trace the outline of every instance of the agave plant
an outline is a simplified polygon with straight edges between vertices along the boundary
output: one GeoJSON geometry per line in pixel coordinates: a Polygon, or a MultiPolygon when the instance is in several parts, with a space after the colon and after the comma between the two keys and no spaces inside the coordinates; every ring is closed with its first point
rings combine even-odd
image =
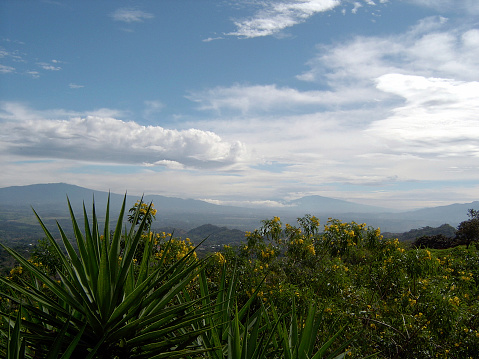
{"type": "Polygon", "coordinates": [[[4,342],[26,357],[45,358],[67,357],[84,358],[167,358],[186,357],[204,352],[206,348],[199,348],[196,343],[197,337],[205,331],[205,325],[196,325],[193,330],[191,323],[198,323],[200,318],[208,317],[197,307],[197,300],[178,301],[177,297],[204,266],[204,261],[193,260],[192,251],[171,266],[164,266],[161,257],[158,264],[152,265],[150,258],[153,242],[146,240],[141,264],[133,257],[147,225],[149,206],[146,213],[136,212],[130,230],[123,229],[126,195],[114,230],[110,233],[109,204],[108,200],[103,233],[99,229],[99,223],[93,202],[91,226],[85,206],[83,206],[84,228],[82,232],[68,200],[77,252],[61,226],[57,224],[66,255],[35,211],[36,216],[55,252],[62,262],[62,269],[56,278],[50,277],[15,251],[1,244],[30,274],[33,282],[20,284],[0,278],[8,290],[3,290],[0,294],[17,306],[18,314],[17,320],[12,313],[1,313],[5,324],[1,330],[4,342]],[[137,218],[142,215],[142,220],[137,227],[137,218]],[[195,306],[195,314],[191,316],[191,308],[195,306]],[[124,249],[120,244],[121,239],[125,241],[124,249]]]}
{"type": "Polygon", "coordinates": [[[236,293],[237,277],[234,268],[228,285],[226,281],[226,263],[224,263],[217,293],[210,293],[208,288],[206,276],[204,270],[200,273],[200,283],[201,297],[203,302],[202,308],[210,308],[210,316],[207,317],[208,328],[200,337],[200,341],[203,347],[214,349],[206,353],[207,357],[213,359],[256,359],[263,358],[264,353],[267,351],[270,339],[273,333],[272,331],[260,331],[260,325],[264,325],[261,318],[264,314],[263,307],[249,315],[251,307],[264,280],[259,284],[254,293],[244,305],[239,309],[236,303],[236,293]]]}
{"type": "Polygon", "coordinates": [[[281,322],[277,330],[280,339],[278,340],[281,346],[281,358],[288,359],[301,359],[305,358],[316,359],[340,359],[345,357],[348,352],[347,348],[352,342],[354,338],[343,342],[334,347],[333,344],[346,327],[342,327],[330,338],[319,347],[316,337],[321,323],[323,311],[318,315],[316,306],[311,302],[305,319],[297,317],[295,301],[293,299],[293,304],[290,316],[289,329],[287,323],[284,319],[280,319],[272,307],[273,317],[281,322]],[[298,323],[305,323],[299,326],[298,323]]]}
{"type": "MultiPolygon", "coordinates": [[[[199,342],[203,347],[213,349],[206,352],[205,356],[210,359],[265,359],[269,358],[286,359],[340,359],[345,357],[348,352],[347,347],[352,343],[353,339],[337,343],[338,338],[345,328],[340,329],[324,343],[320,345],[317,341],[317,336],[322,318],[322,312],[318,314],[314,303],[310,305],[305,320],[298,317],[294,298],[291,311],[279,316],[274,306],[267,307],[262,301],[258,309],[252,312],[252,305],[257,297],[264,280],[260,283],[246,303],[240,309],[236,304],[236,293],[237,277],[234,270],[227,285],[226,278],[226,263],[224,263],[218,291],[214,293],[209,292],[205,271],[200,272],[199,285],[203,302],[202,309],[210,307],[210,314],[207,318],[208,327],[206,331],[200,335],[199,342]]],[[[191,324],[196,328],[203,321],[191,324]]],[[[185,302],[191,299],[185,297],[185,302]]]]}

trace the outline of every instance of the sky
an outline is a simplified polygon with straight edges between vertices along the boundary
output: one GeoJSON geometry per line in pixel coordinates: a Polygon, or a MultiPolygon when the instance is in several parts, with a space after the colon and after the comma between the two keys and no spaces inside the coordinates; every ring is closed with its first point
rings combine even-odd
{"type": "Polygon", "coordinates": [[[473,0],[124,0],[106,1],[0,0],[0,187],[63,182],[98,190],[139,195],[143,193],[205,200],[212,203],[247,206],[281,206],[287,201],[313,194],[394,209],[409,209],[479,201],[479,1],[473,0]]]}

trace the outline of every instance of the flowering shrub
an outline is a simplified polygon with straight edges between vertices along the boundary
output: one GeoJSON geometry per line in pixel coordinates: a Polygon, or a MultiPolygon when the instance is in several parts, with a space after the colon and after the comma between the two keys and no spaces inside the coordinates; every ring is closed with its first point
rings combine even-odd
{"type": "MultiPolygon", "coordinates": [[[[445,249],[409,248],[396,239],[384,238],[380,229],[357,223],[330,218],[321,230],[319,220],[314,216],[306,215],[293,224],[283,224],[279,216],[263,221],[260,228],[246,234],[245,242],[235,247],[225,245],[222,250],[211,254],[199,273],[196,269],[190,273],[191,279],[182,283],[184,297],[177,300],[201,300],[204,305],[212,304],[212,313],[218,313],[218,305],[223,309],[212,327],[221,329],[210,338],[217,338],[216,348],[226,344],[220,340],[230,338],[227,329],[232,307],[239,307],[245,330],[253,328],[253,324],[247,326],[246,312],[260,313],[261,331],[272,328],[276,320],[280,329],[272,338],[276,351],[268,354],[279,353],[281,333],[286,334],[286,328],[276,313],[296,313],[290,324],[297,323],[300,328],[308,325],[301,318],[313,312],[322,320],[314,323],[318,342],[328,342],[332,336],[338,335],[342,343],[347,343],[347,357],[358,358],[374,354],[380,358],[477,358],[479,347],[479,250],[474,246],[461,246],[445,249]]],[[[158,269],[171,270],[179,261],[195,269],[199,264],[193,245],[189,239],[176,238],[170,233],[153,234],[146,226],[148,219],[144,217],[142,227],[139,231],[135,253],[125,244],[110,263],[112,267],[123,265],[129,249],[131,261],[131,278],[146,278],[146,273],[158,269]]],[[[36,268],[46,275],[51,274],[43,262],[27,262],[12,269],[1,285],[12,283],[11,288],[27,285],[32,279],[25,269],[25,265],[36,268]]],[[[18,304],[0,298],[2,312],[18,311],[18,304]]],[[[52,281],[50,292],[48,288],[37,288],[35,293],[51,295],[56,285],[52,281]]],[[[225,358],[228,353],[225,345],[216,357],[202,352],[205,357],[225,358]]],[[[109,242],[100,234],[98,243],[102,246],[109,242]]],[[[245,337],[236,336],[241,344],[246,344],[245,337]]],[[[148,295],[155,295],[156,286],[152,286],[148,295]]],[[[136,215],[141,214],[143,206],[137,206],[136,215]]],[[[198,323],[203,323],[203,313],[198,318],[198,323]]]]}
{"type": "Polygon", "coordinates": [[[348,323],[350,327],[342,333],[344,341],[361,332],[361,339],[351,343],[349,355],[354,358],[376,353],[379,358],[476,358],[479,351],[479,292],[477,284],[479,279],[479,251],[475,248],[457,247],[443,250],[431,249],[410,249],[395,239],[384,238],[379,228],[369,227],[365,224],[329,219],[320,233],[319,222],[315,217],[309,215],[298,219],[296,225],[283,225],[279,217],[264,221],[262,227],[246,234],[245,243],[227,251],[228,262],[234,263],[241,274],[237,299],[245,301],[252,296],[261,280],[267,276],[257,296],[257,301],[273,305],[280,310],[286,310],[292,306],[292,298],[296,299],[299,312],[303,312],[313,300],[326,311],[319,336],[325,340],[339,323],[348,323]]]}

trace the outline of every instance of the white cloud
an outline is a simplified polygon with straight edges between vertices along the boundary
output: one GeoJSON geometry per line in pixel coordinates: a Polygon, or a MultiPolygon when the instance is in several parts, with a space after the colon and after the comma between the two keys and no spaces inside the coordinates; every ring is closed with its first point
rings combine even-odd
{"type": "Polygon", "coordinates": [[[280,202],[271,200],[252,201],[242,200],[223,200],[203,198],[202,200],[209,203],[217,205],[233,206],[253,208],[280,208],[291,207],[280,202]]]}
{"type": "Polygon", "coordinates": [[[434,17],[422,20],[407,32],[403,34],[388,36],[356,37],[349,42],[327,46],[318,47],[319,56],[308,63],[311,69],[297,77],[302,80],[322,83],[327,82],[331,87],[348,86],[354,83],[372,87],[374,78],[390,73],[398,73],[431,77],[440,77],[466,80],[479,79],[479,47],[475,45],[479,40],[479,30],[473,29],[462,31],[441,29],[447,25],[443,17],[434,17]]]}
{"type": "Polygon", "coordinates": [[[319,107],[327,107],[372,101],[376,97],[380,96],[379,92],[372,89],[369,91],[358,91],[353,87],[345,89],[340,93],[329,91],[300,91],[296,89],[285,87],[279,88],[275,85],[256,85],[252,86],[244,85],[236,85],[229,87],[218,87],[201,92],[193,93],[187,98],[199,104],[199,109],[204,110],[213,110],[219,112],[226,110],[239,111],[244,114],[262,112],[279,112],[289,109],[297,111],[299,110],[306,111],[319,107]]]}
{"type": "Polygon", "coordinates": [[[238,36],[248,38],[273,35],[288,27],[301,23],[317,13],[331,10],[340,4],[340,0],[297,0],[275,1],[268,0],[262,3],[262,7],[252,18],[237,20],[235,23],[237,30],[226,35],[238,36]]]}
{"type": "Polygon", "coordinates": [[[241,142],[225,142],[215,133],[191,128],[183,131],[166,129],[158,126],[141,126],[134,122],[127,122],[109,117],[90,116],[61,119],[48,119],[17,104],[3,104],[0,114],[2,133],[7,134],[0,137],[3,148],[13,155],[38,158],[60,159],[60,158],[103,163],[168,165],[179,167],[174,163],[193,168],[220,168],[234,165],[244,160],[247,151],[241,142]]]}
{"type": "Polygon", "coordinates": [[[208,37],[208,38],[201,40],[204,42],[211,42],[217,40],[221,40],[225,38],[223,37],[208,37]]]}
{"type": "Polygon", "coordinates": [[[144,117],[148,118],[160,112],[166,106],[160,101],[156,100],[153,100],[149,101],[144,101],[145,108],[143,112],[144,117]]]}
{"type": "MultiPolygon", "coordinates": [[[[374,118],[365,129],[364,136],[369,136],[378,145],[375,150],[389,157],[404,154],[411,154],[419,158],[440,159],[451,165],[445,158],[452,157],[470,158],[479,156],[479,147],[477,143],[479,123],[477,116],[479,110],[479,33],[477,29],[448,30],[446,18],[432,17],[421,20],[406,33],[388,36],[357,37],[345,43],[319,47],[319,57],[309,62],[311,70],[299,76],[299,79],[313,82],[326,83],[340,95],[345,88],[355,87],[360,91],[372,92],[372,86],[383,93],[377,106],[391,111],[382,119],[374,118]]],[[[404,168],[412,165],[405,162],[399,172],[412,177],[422,177],[404,168]]]]}
{"type": "Polygon", "coordinates": [[[33,78],[38,78],[40,77],[40,73],[37,71],[26,71],[25,73],[33,78]]]}
{"type": "Polygon", "coordinates": [[[4,74],[11,73],[15,72],[15,68],[14,67],[2,65],[0,63],[0,74],[4,74]]]}
{"type": "Polygon", "coordinates": [[[384,91],[392,93],[404,98],[406,102],[403,106],[395,108],[393,115],[383,120],[377,121],[371,125],[369,131],[378,136],[384,137],[395,143],[395,151],[413,153],[419,153],[424,155],[453,156],[468,156],[479,157],[479,120],[477,116],[479,112],[479,82],[463,82],[444,79],[409,76],[397,74],[388,74],[378,78],[378,88],[384,91]]]}
{"type": "MultiPolygon", "coordinates": [[[[42,69],[50,71],[58,71],[62,69],[61,67],[52,65],[48,63],[40,62],[42,63],[38,63],[38,67],[39,65],[42,69]]],[[[58,62],[53,62],[56,63],[58,62]]]]}
{"type": "Polygon", "coordinates": [[[162,161],[158,161],[153,164],[143,164],[149,167],[152,166],[164,166],[170,169],[177,170],[181,170],[185,168],[185,166],[181,163],[176,161],[166,160],[160,160],[162,161]]]}
{"type": "Polygon", "coordinates": [[[85,86],[83,85],[76,84],[74,83],[70,83],[69,86],[72,89],[77,89],[82,88],[85,86]]]}
{"type": "Polygon", "coordinates": [[[419,5],[427,7],[433,8],[440,11],[461,11],[471,15],[478,14],[479,12],[479,2],[476,0],[402,0],[402,1],[411,3],[415,5],[419,5]]]}
{"type": "Polygon", "coordinates": [[[110,16],[116,21],[120,21],[128,23],[138,22],[142,22],[145,20],[154,18],[154,15],[137,9],[131,8],[120,8],[113,12],[110,16]]]}
{"type": "Polygon", "coordinates": [[[361,8],[363,5],[359,2],[354,2],[354,6],[352,10],[350,11],[354,14],[356,14],[359,8],[361,8]]]}
{"type": "MultiPolygon", "coordinates": [[[[292,193],[315,194],[319,193],[339,198],[345,195],[338,190],[342,184],[350,187],[361,186],[361,192],[376,198],[382,197],[363,188],[390,188],[396,186],[403,192],[409,181],[476,181],[479,177],[479,166],[470,164],[479,156],[478,138],[479,88],[479,31],[465,26],[458,30],[449,30],[447,18],[431,17],[422,20],[403,34],[384,36],[356,37],[347,42],[318,47],[318,57],[309,62],[311,69],[297,78],[329,86],[328,90],[306,91],[274,85],[235,85],[228,87],[219,87],[191,94],[189,99],[198,103],[200,109],[217,111],[219,119],[204,121],[202,125],[221,135],[226,140],[234,138],[246,144],[264,164],[274,161],[283,166],[277,173],[258,168],[248,169],[248,184],[259,200],[268,198],[268,194],[260,193],[261,183],[268,183],[270,196],[292,193]]],[[[408,201],[390,196],[390,202],[408,206],[408,201]]],[[[439,200],[449,200],[438,189],[431,192],[439,200]]],[[[417,195],[417,202],[409,201],[409,206],[419,206],[424,197],[417,195]]],[[[454,195],[470,199],[464,191],[454,190],[454,195]]],[[[236,183],[230,188],[242,189],[236,183]]]]}

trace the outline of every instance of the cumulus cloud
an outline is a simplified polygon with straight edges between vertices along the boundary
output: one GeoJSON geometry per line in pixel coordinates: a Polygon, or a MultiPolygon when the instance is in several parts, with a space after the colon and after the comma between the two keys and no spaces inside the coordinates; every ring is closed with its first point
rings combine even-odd
{"type": "Polygon", "coordinates": [[[288,27],[301,23],[317,13],[328,11],[340,5],[340,0],[297,0],[275,1],[270,0],[262,3],[262,8],[252,17],[235,21],[237,30],[228,34],[229,35],[238,36],[246,38],[250,38],[273,35],[288,27]]]}
{"type": "Polygon", "coordinates": [[[154,15],[137,9],[131,8],[119,8],[110,15],[115,21],[119,21],[129,23],[138,22],[142,22],[145,20],[154,18],[154,15]]]}
{"type": "Polygon", "coordinates": [[[26,108],[4,104],[0,115],[2,131],[1,142],[4,149],[11,154],[39,158],[62,158],[104,163],[157,165],[180,168],[182,166],[196,168],[220,168],[241,162],[247,151],[241,142],[226,142],[215,133],[191,128],[186,130],[165,129],[159,126],[142,126],[134,122],[128,122],[109,117],[89,116],[64,119],[54,119],[40,118],[26,108]]]}

